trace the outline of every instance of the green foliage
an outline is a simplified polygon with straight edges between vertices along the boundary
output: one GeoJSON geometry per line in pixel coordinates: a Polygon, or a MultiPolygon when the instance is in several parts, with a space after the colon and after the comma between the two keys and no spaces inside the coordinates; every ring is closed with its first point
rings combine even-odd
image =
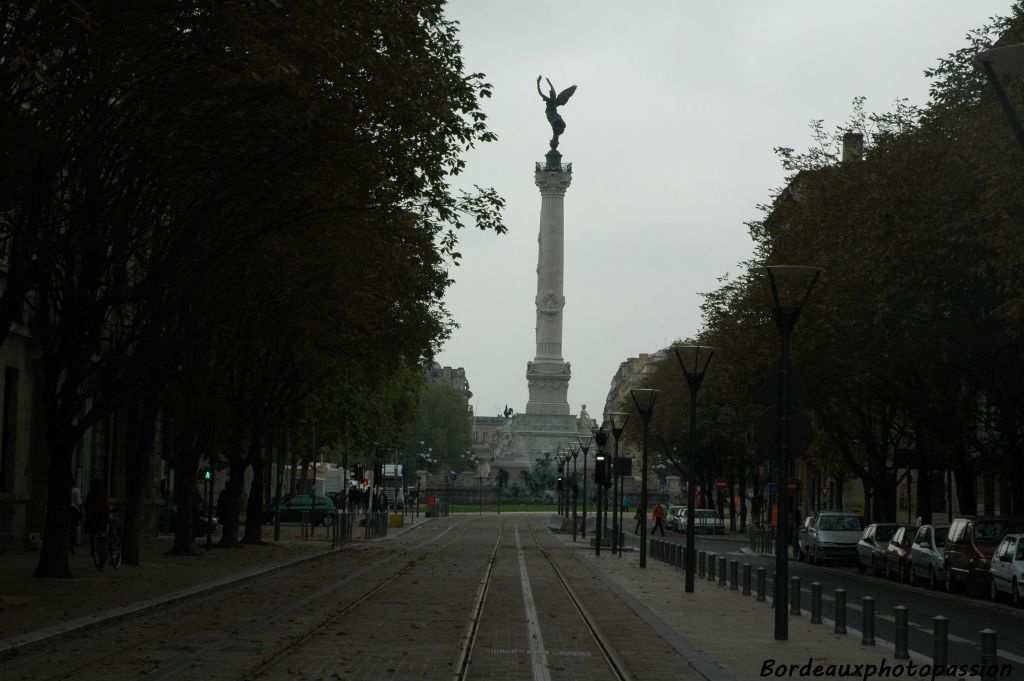
{"type": "Polygon", "coordinates": [[[463,394],[447,385],[437,383],[424,385],[419,393],[414,417],[406,427],[402,440],[406,452],[415,452],[429,448],[441,469],[461,471],[474,462],[466,460],[466,453],[472,446],[471,422],[467,403],[463,394]]]}

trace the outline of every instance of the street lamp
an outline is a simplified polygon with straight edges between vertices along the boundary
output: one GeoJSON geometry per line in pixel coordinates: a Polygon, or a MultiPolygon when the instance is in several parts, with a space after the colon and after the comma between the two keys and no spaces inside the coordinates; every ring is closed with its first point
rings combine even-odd
{"type": "Polygon", "coordinates": [[[776,577],[774,587],[775,629],[774,636],[776,640],[788,640],[788,559],[787,554],[789,538],[788,498],[789,456],[789,394],[790,368],[789,345],[790,337],[802,310],[823,270],[817,267],[801,266],[765,266],[772,292],[772,314],[781,337],[781,354],[778,378],[778,394],[776,406],[778,419],[776,484],[778,502],[776,556],[776,577]]]}
{"type": "Polygon", "coordinates": [[[698,345],[674,346],[673,350],[684,373],[690,392],[690,453],[688,470],[686,526],[685,589],[686,593],[692,593],[694,589],[695,549],[695,489],[695,473],[697,469],[697,394],[705,373],[714,353],[714,348],[698,345]]]}
{"type": "Polygon", "coordinates": [[[631,396],[643,423],[643,427],[641,475],[641,495],[639,511],[641,515],[640,552],[640,568],[645,568],[647,551],[646,541],[647,533],[646,523],[647,495],[648,447],[648,429],[658,391],[653,389],[631,389],[631,396]]]}
{"type": "Polygon", "coordinates": [[[573,491],[572,508],[572,517],[573,541],[576,541],[578,518],[577,512],[578,492],[577,465],[576,461],[580,450],[580,442],[570,442],[569,449],[573,464],[573,472],[572,487],[573,491]]]}
{"type": "Polygon", "coordinates": [[[623,412],[609,412],[606,419],[610,425],[611,431],[615,438],[615,443],[613,465],[613,531],[612,550],[613,554],[617,551],[620,557],[622,556],[622,501],[623,483],[622,479],[623,469],[622,462],[619,457],[619,446],[622,434],[630,414],[623,412]]]}
{"type": "Polygon", "coordinates": [[[587,457],[590,445],[594,439],[592,434],[585,434],[577,437],[578,443],[583,454],[583,497],[582,536],[585,540],[586,537],[587,513],[588,504],[587,483],[587,457]]]}
{"type": "Polygon", "coordinates": [[[592,429],[592,437],[598,448],[595,457],[595,481],[598,492],[596,503],[596,528],[595,555],[599,556],[600,554],[604,522],[602,518],[602,510],[605,504],[608,471],[605,447],[607,436],[606,422],[599,427],[592,429]]]}
{"type": "Polygon", "coordinates": [[[555,459],[558,463],[558,480],[555,492],[558,493],[558,515],[565,516],[565,460],[562,456],[561,448],[555,449],[555,459]]]}
{"type": "Polygon", "coordinates": [[[998,78],[998,74],[1019,76],[1024,74],[1024,43],[1017,43],[982,51],[975,56],[975,61],[980,63],[1005,113],[1019,145],[1024,151],[1024,130],[998,78]]]}

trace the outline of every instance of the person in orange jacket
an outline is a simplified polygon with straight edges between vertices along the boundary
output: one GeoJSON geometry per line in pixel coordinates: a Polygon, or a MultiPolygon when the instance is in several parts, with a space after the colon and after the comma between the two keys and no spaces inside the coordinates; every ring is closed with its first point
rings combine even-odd
{"type": "Polygon", "coordinates": [[[666,514],[666,509],[661,503],[657,503],[654,508],[652,514],[655,521],[654,525],[651,531],[652,536],[660,529],[662,536],[665,536],[665,533],[663,524],[663,520],[666,514]]]}

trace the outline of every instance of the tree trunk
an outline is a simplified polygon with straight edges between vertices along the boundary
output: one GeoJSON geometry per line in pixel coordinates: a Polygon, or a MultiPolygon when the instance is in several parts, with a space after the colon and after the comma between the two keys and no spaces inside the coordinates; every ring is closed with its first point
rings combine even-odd
{"type": "Polygon", "coordinates": [[[225,517],[220,518],[222,525],[222,536],[218,544],[222,547],[231,547],[237,545],[240,514],[241,508],[241,497],[244,490],[244,482],[245,472],[248,467],[248,462],[241,454],[241,442],[236,442],[231,445],[229,483],[223,492],[226,496],[225,517]]]}
{"type": "Polygon", "coordinates": [[[955,482],[960,513],[966,515],[977,515],[976,473],[970,465],[966,464],[961,464],[953,468],[955,478],[955,482]]]}
{"type": "MultiPolygon", "coordinates": [[[[63,427],[55,418],[49,418],[47,452],[49,456],[47,471],[47,486],[46,513],[42,546],[34,576],[45,578],[70,578],[69,556],[70,544],[70,499],[72,483],[71,467],[74,444],[70,429],[63,427]]],[[[54,410],[49,410],[51,415],[54,410]]]]}
{"type": "Polygon", "coordinates": [[[262,539],[262,516],[263,512],[262,501],[264,494],[265,479],[264,472],[267,467],[261,450],[258,446],[250,460],[254,473],[249,492],[246,513],[246,519],[243,542],[247,544],[260,544],[265,543],[262,539]]]}
{"type": "Polygon", "coordinates": [[[175,482],[174,497],[177,507],[177,511],[174,544],[170,552],[176,555],[195,555],[195,544],[193,516],[193,507],[196,479],[196,473],[200,457],[199,447],[195,442],[191,442],[187,448],[179,450],[175,459],[175,482]]]}
{"type": "Polygon", "coordinates": [[[982,474],[983,482],[983,490],[984,494],[983,505],[983,513],[986,517],[995,515],[995,489],[996,489],[994,472],[987,470],[982,474]]]}
{"type": "Polygon", "coordinates": [[[149,486],[150,466],[155,440],[155,426],[158,409],[156,398],[148,395],[142,405],[131,405],[130,410],[130,419],[129,430],[134,436],[128,441],[134,445],[134,452],[128,451],[127,468],[127,507],[122,545],[124,564],[136,566],[140,564],[141,511],[140,500],[149,496],[149,486]]]}
{"type": "Polygon", "coordinates": [[[931,524],[933,513],[932,488],[931,480],[932,478],[932,471],[926,467],[918,468],[917,488],[916,492],[918,505],[918,514],[921,519],[921,524],[931,524]]]}

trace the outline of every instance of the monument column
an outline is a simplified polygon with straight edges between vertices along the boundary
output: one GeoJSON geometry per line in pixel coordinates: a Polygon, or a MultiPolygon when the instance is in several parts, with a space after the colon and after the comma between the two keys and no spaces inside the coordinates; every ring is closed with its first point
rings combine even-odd
{"type": "Polygon", "coordinates": [[[536,314],[536,354],[534,360],[528,363],[527,372],[529,399],[525,410],[529,414],[570,415],[567,394],[571,366],[562,358],[562,313],[565,303],[563,292],[564,266],[564,197],[572,178],[571,164],[561,165],[558,151],[552,149],[547,155],[547,162],[536,166],[535,181],[541,193],[541,204],[537,275],[536,314]]]}

